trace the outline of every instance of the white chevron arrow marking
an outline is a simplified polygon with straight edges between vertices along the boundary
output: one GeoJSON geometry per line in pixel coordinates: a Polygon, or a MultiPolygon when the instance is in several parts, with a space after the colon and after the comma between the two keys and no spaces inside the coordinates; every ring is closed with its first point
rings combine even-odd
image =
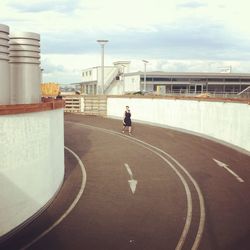
{"type": "Polygon", "coordinates": [[[125,163],[124,166],[125,166],[130,177],[130,180],[128,180],[129,185],[132,192],[134,194],[136,190],[136,188],[138,181],[133,178],[133,174],[131,169],[127,163],[125,163]]]}
{"type": "Polygon", "coordinates": [[[217,165],[225,169],[231,174],[240,182],[244,182],[245,181],[241,178],[234,172],[229,168],[228,169],[228,165],[218,160],[213,158],[213,159],[216,163],[217,165]]]}

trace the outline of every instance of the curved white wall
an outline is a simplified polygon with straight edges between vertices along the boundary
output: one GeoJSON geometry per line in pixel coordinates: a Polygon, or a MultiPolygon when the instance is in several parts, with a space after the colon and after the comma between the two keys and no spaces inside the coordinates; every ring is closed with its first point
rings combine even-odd
{"type": "Polygon", "coordinates": [[[143,98],[127,98],[109,97],[107,101],[107,115],[111,117],[122,117],[126,105],[130,106],[132,114],[132,119],[140,121],[148,122],[166,126],[169,126],[190,131],[221,140],[227,143],[234,145],[250,152],[250,105],[246,103],[238,103],[218,101],[207,101],[175,99],[143,98]]]}
{"type": "Polygon", "coordinates": [[[47,111],[21,114],[0,116],[0,204],[0,238],[11,230],[25,221],[44,206],[55,194],[61,185],[64,175],[64,132],[63,109],[56,109],[47,111]]]}

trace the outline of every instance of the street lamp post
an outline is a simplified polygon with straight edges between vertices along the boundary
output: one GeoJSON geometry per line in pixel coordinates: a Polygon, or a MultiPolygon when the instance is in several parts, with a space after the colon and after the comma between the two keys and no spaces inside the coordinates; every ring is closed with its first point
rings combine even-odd
{"type": "Polygon", "coordinates": [[[104,93],[104,48],[105,44],[109,41],[107,40],[97,40],[97,41],[101,46],[101,51],[102,49],[101,55],[102,53],[101,59],[102,57],[101,62],[102,72],[101,76],[103,77],[101,77],[102,91],[101,91],[103,95],[104,93]]]}
{"type": "Polygon", "coordinates": [[[144,92],[146,92],[146,66],[148,62],[147,60],[142,60],[144,63],[144,92]]]}
{"type": "Polygon", "coordinates": [[[123,96],[125,92],[125,78],[124,73],[125,75],[125,69],[126,65],[121,65],[122,67],[122,84],[123,88],[122,90],[123,94],[122,92],[123,96]]]}

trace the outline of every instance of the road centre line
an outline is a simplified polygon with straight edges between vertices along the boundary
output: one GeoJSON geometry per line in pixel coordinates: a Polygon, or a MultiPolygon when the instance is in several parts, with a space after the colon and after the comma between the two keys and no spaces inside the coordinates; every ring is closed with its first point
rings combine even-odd
{"type": "Polygon", "coordinates": [[[64,148],[70,152],[77,160],[79,164],[82,174],[82,178],[81,185],[80,189],[76,197],[69,207],[58,220],[54,223],[47,229],[41,234],[33,240],[28,244],[21,248],[21,250],[24,250],[30,247],[35,243],[45,236],[47,234],[63,221],[70,213],[75,207],[80,199],[82,195],[85,188],[86,182],[87,177],[85,168],[81,160],[77,154],[67,147],[65,145],[64,148]]]}
{"type": "Polygon", "coordinates": [[[186,221],[181,236],[177,245],[175,249],[180,250],[185,242],[191,224],[192,214],[192,205],[191,192],[187,183],[185,179],[179,171],[164,157],[159,153],[161,153],[170,158],[174,163],[178,165],[187,176],[193,184],[198,195],[200,208],[200,220],[198,229],[193,245],[191,249],[193,250],[198,249],[204,231],[205,223],[205,210],[204,199],[201,191],[197,183],[185,168],[176,160],[171,155],[160,149],[150,144],[140,140],[133,137],[118,133],[118,132],[89,125],[84,124],[75,122],[65,121],[66,123],[73,124],[85,127],[92,129],[103,131],[110,134],[118,136],[124,139],[126,139],[138,144],[154,153],[164,160],[175,172],[181,180],[184,186],[187,198],[187,212],[186,221]]]}

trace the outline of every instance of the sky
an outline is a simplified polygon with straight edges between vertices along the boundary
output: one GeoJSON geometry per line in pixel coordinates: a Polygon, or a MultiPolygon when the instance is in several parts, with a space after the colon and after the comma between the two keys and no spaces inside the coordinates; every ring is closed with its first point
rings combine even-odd
{"type": "Polygon", "coordinates": [[[81,70],[101,65],[101,47],[95,40],[102,39],[110,40],[105,46],[105,65],[112,65],[114,61],[125,60],[131,61],[130,71],[144,71],[143,59],[149,61],[147,71],[188,72],[220,72],[231,65],[232,72],[250,73],[250,19],[249,10],[250,4],[249,0],[123,0],[31,0],[0,0],[0,24],[8,25],[11,33],[19,31],[40,33],[41,39],[41,66],[43,70],[43,82],[57,82],[63,84],[82,82],[81,70]]]}

